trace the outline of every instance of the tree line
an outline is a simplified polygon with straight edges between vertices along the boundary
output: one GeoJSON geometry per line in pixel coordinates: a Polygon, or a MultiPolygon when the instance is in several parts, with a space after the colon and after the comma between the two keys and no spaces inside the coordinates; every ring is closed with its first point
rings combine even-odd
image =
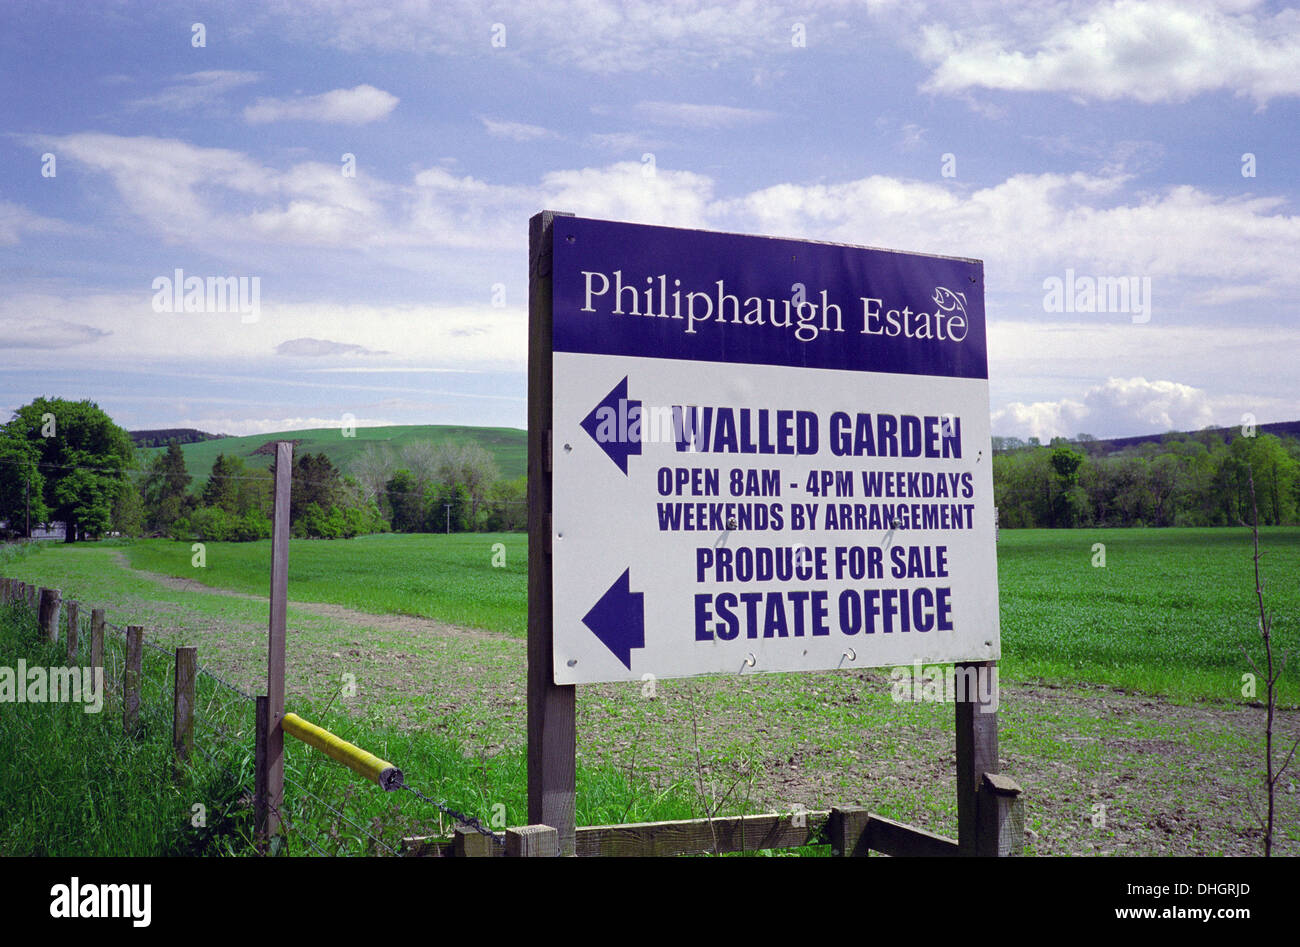
{"type": "Polygon", "coordinates": [[[1073,441],[1057,438],[1046,446],[1003,438],[994,438],[993,474],[995,503],[1002,527],[1193,527],[1232,526],[1251,522],[1249,480],[1253,476],[1262,526],[1300,523],[1300,441],[1296,437],[1244,433],[1227,439],[1216,429],[1187,434],[1168,434],[1160,443],[1150,442],[1108,454],[1103,443],[1082,434],[1073,441]]]}
{"type": "MultiPolygon", "coordinates": [[[[128,433],[92,402],[38,397],[0,428],[0,518],[10,535],[29,535],[28,524],[64,522],[68,541],[111,534],[236,541],[261,539],[270,536],[273,474],[234,455],[219,455],[201,484],[187,468],[180,444],[173,440],[162,453],[136,450],[128,433]]],[[[1231,436],[1209,429],[1111,452],[1095,438],[1055,439],[1048,445],[995,437],[993,463],[994,499],[1003,527],[1231,526],[1250,521],[1249,479],[1253,477],[1262,525],[1300,523],[1300,438],[1268,434],[1231,436]]],[[[344,473],[324,453],[297,455],[293,465],[290,518],[293,536],[334,539],[382,531],[415,532],[513,531],[527,528],[526,478],[503,479],[489,452],[478,444],[415,442],[398,449],[370,443],[344,473]]]]}
{"type": "MultiPolygon", "coordinates": [[[[129,434],[92,402],[39,398],[18,410],[0,430],[0,518],[10,535],[31,535],[27,524],[65,523],[67,542],[117,533],[127,536],[168,536],[177,540],[244,541],[268,538],[271,532],[273,471],[250,465],[240,456],[219,454],[201,484],[189,470],[179,440],[170,440],[165,451],[152,453],[134,448],[129,434]]],[[[508,531],[526,527],[526,491],[523,478],[503,480],[490,454],[481,445],[420,442],[406,445],[399,454],[382,445],[370,445],[345,474],[324,453],[296,455],[293,463],[290,508],[291,533],[297,537],[334,539],[384,531],[423,532],[508,531]]]]}

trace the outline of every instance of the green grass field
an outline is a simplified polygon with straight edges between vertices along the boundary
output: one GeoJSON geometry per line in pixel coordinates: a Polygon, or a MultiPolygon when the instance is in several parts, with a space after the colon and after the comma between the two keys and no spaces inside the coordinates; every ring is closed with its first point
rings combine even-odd
{"type": "MultiPolygon", "coordinates": [[[[433,618],[459,625],[521,636],[526,635],[527,543],[526,534],[473,534],[379,534],[342,541],[293,540],[290,549],[289,598],[294,601],[328,603],[379,614],[404,614],[433,618]]],[[[134,568],[193,580],[216,587],[266,596],[269,586],[270,540],[250,543],[207,543],[205,569],[192,566],[191,544],[160,540],[143,540],[123,548],[134,568]]]]}
{"type": "MultiPolygon", "coordinates": [[[[1004,675],[1108,684],[1180,698],[1242,700],[1243,674],[1251,671],[1243,647],[1263,667],[1249,530],[1226,529],[1131,529],[1052,531],[1048,530],[1002,531],[999,547],[999,577],[1004,675]],[[1095,543],[1105,544],[1105,567],[1092,566],[1095,543]]],[[[1288,649],[1295,656],[1300,637],[1300,528],[1261,528],[1261,571],[1266,581],[1264,601],[1274,620],[1275,658],[1288,649]]],[[[1283,700],[1293,705],[1300,701],[1300,660],[1292,660],[1282,682],[1283,700]]]]}
{"type": "MultiPolygon", "coordinates": [[[[107,693],[98,712],[86,713],[83,703],[6,704],[0,716],[0,856],[131,857],[253,854],[253,817],[248,790],[253,778],[253,703],[200,674],[196,686],[194,758],[174,776],[171,740],[171,662],[156,650],[144,649],[139,727],[131,735],[124,733],[120,695],[107,693]]],[[[285,741],[285,816],[289,853],[301,855],[394,855],[403,837],[436,835],[455,822],[440,817],[436,808],[406,792],[383,794],[297,740],[285,741]]],[[[489,757],[466,755],[458,741],[422,730],[400,730],[373,719],[357,718],[326,702],[294,705],[306,717],[400,765],[415,788],[498,827],[526,822],[526,764],[522,749],[489,757]]],[[[694,809],[689,792],[681,786],[665,793],[610,766],[580,766],[577,813],[582,824],[693,817],[694,809]]],[[[13,667],[21,657],[30,667],[63,665],[64,648],[43,642],[33,616],[22,608],[0,606],[0,666],[13,667]]],[[[110,688],[121,676],[125,643],[112,632],[105,639],[105,678],[110,688]]]]}
{"type": "MultiPolygon", "coordinates": [[[[269,468],[272,458],[270,454],[253,454],[256,449],[269,442],[277,440],[299,440],[295,454],[323,452],[345,474],[349,472],[351,462],[371,444],[387,445],[399,454],[403,446],[418,441],[465,443],[477,442],[492,454],[503,478],[512,479],[523,475],[526,471],[527,455],[526,432],[511,428],[490,428],[441,425],[405,425],[355,429],[355,436],[343,437],[342,427],[302,430],[227,438],[182,445],[188,471],[200,482],[206,478],[218,454],[241,456],[251,466],[269,468]]],[[[147,452],[150,456],[166,448],[149,448],[147,452]]]]}
{"type": "MultiPolygon", "coordinates": [[[[1249,532],[1238,530],[1005,531],[998,546],[1002,615],[1004,697],[998,735],[1008,771],[1031,789],[1032,854],[1251,854],[1259,851],[1244,798],[1259,791],[1262,711],[1241,693],[1245,646],[1259,659],[1249,532]],[[1089,822],[1097,798],[1109,806],[1107,828],[1089,822]],[[1097,542],[1106,544],[1105,568],[1092,566],[1097,542]]],[[[526,549],[523,535],[386,535],[339,542],[293,541],[290,564],[289,646],[290,706],[407,769],[415,785],[485,819],[501,804],[514,825],[523,800],[526,549]],[[413,614],[501,633],[485,635],[341,615],[307,602],[327,602],[371,612],[413,614]],[[346,670],[362,688],[348,707],[328,706],[346,670]],[[505,567],[492,566],[496,542],[504,545],[505,567]]],[[[584,686],[578,702],[579,823],[704,816],[704,797],[721,800],[720,814],[864,803],[882,814],[949,835],[955,834],[950,706],[893,702],[885,671],[862,670],[660,681],[658,697],[646,700],[639,684],[584,686]],[[697,751],[707,763],[697,786],[697,751]]],[[[158,645],[196,644],[204,663],[249,690],[264,686],[266,612],[265,599],[207,594],[150,577],[157,572],[261,597],[266,593],[269,544],[208,544],[206,569],[192,567],[190,545],[154,540],[43,546],[25,556],[0,546],[0,573],[63,589],[65,597],[107,607],[112,622],[143,625],[158,645]]],[[[302,788],[391,839],[430,815],[376,793],[307,754],[293,763],[302,788]]],[[[1296,651],[1300,530],[1278,527],[1261,532],[1267,603],[1275,618],[1278,649],[1296,651]]],[[[351,837],[346,852],[374,851],[374,843],[299,794],[295,812],[316,840],[351,837]]],[[[68,829],[59,804],[29,806],[19,779],[13,795],[0,794],[0,809],[52,820],[50,832],[68,829]]],[[[73,741],[59,763],[73,778],[101,758],[73,741]]],[[[1294,660],[1281,685],[1283,706],[1300,704],[1294,660]]],[[[1285,795],[1287,844],[1297,842],[1294,795],[1285,795]]],[[[14,852],[44,832],[43,828],[8,838],[14,852]]],[[[220,850],[238,829],[230,823],[206,851],[220,850]]],[[[142,813],[136,838],[147,843],[153,823],[142,813]]],[[[121,757],[123,766],[152,766],[151,756],[121,757]]],[[[1294,729],[1294,712],[1285,713],[1279,737],[1294,729]]],[[[16,767],[33,746],[9,756],[16,767]]],[[[217,778],[213,799],[230,784],[217,778]]]]}
{"type": "MultiPolygon", "coordinates": [[[[1003,645],[1002,673],[1008,677],[1107,684],[1180,698],[1242,699],[1242,675],[1250,670],[1243,648],[1261,663],[1249,532],[1238,529],[1118,529],[1066,531],[1004,530],[998,547],[1003,645]],[[1093,566],[1095,542],[1105,544],[1105,567],[1093,566]]],[[[526,633],[526,537],[520,534],[379,535],[344,542],[294,541],[290,558],[290,600],[332,603],[371,612],[417,615],[518,636],[526,633]],[[495,543],[504,544],[504,567],[492,566],[495,543]]],[[[208,544],[206,569],[192,568],[190,545],[150,539],[125,548],[133,567],[196,580],[215,587],[266,594],[270,543],[208,544]]],[[[1266,603],[1273,614],[1278,654],[1300,641],[1300,528],[1267,528],[1260,532],[1266,603]]],[[[1292,661],[1282,682],[1286,701],[1300,701],[1300,662],[1292,661]]]]}

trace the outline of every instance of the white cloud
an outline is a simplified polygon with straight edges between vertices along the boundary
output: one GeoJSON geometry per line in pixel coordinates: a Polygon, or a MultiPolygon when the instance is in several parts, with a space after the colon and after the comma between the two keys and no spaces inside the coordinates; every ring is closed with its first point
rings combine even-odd
{"type": "MultiPolygon", "coordinates": [[[[390,184],[369,174],[346,179],[337,166],[312,161],[281,170],[264,166],[246,154],[168,139],[83,133],[30,139],[32,144],[110,175],[123,205],[169,241],[227,257],[231,249],[260,243],[382,252],[388,260],[422,266],[410,253],[429,246],[517,252],[525,238],[521,222],[544,206],[612,219],[834,241],[984,259],[989,296],[1019,294],[1019,302],[1041,308],[1045,278],[1063,277],[1067,268],[1092,276],[1150,278],[1155,320],[1178,318],[1202,305],[1288,298],[1300,289],[1300,215],[1288,215],[1282,196],[1217,196],[1186,185],[1124,198],[1125,175],[1019,174],[982,189],[878,175],[843,182],[774,185],[734,197],[718,197],[711,176],[634,161],[546,172],[536,184],[499,184],[436,166],[417,172],[408,184],[390,184]]],[[[0,203],[0,242],[11,242],[30,215],[0,203]]]]}
{"type": "Polygon", "coordinates": [[[317,95],[288,99],[260,98],[252,105],[244,108],[244,119],[251,124],[258,124],[282,121],[305,121],[346,124],[365,124],[387,117],[400,101],[397,96],[367,84],[363,84],[350,89],[339,89],[317,95]]]}
{"type": "Polygon", "coordinates": [[[1126,321],[1106,322],[1100,317],[1082,317],[1090,321],[1064,322],[1042,318],[1035,321],[990,318],[987,331],[990,381],[994,403],[1029,400],[1034,393],[1097,383],[1099,366],[1109,375],[1192,379],[1197,387],[1221,392],[1241,386],[1243,379],[1259,379],[1261,359],[1267,357],[1269,364],[1267,389],[1276,393],[1281,419],[1300,417],[1300,334],[1283,316],[1272,324],[1244,326],[1229,321],[1195,325],[1170,321],[1136,325],[1126,321]]]}
{"type": "Polygon", "coordinates": [[[173,77],[173,82],[156,93],[127,102],[128,107],[135,109],[154,109],[170,111],[186,111],[218,102],[232,89],[257,82],[262,78],[262,74],[254,71],[220,70],[207,70],[173,77]]]}
{"type": "Polygon", "coordinates": [[[652,123],[694,129],[708,129],[727,128],[751,124],[771,119],[775,114],[765,110],[719,105],[656,101],[642,101],[634,109],[644,120],[652,123]]]}
{"type": "Polygon", "coordinates": [[[338,166],[307,162],[282,171],[266,167],[245,154],[225,149],[200,147],[173,139],[82,133],[63,136],[34,138],[36,145],[57,151],[62,159],[78,162],[109,175],[124,206],[165,238],[185,245],[217,248],[242,245],[252,238],[298,245],[358,245],[386,227],[377,197],[383,186],[369,177],[344,178],[338,166]]]}
{"type": "Polygon", "coordinates": [[[994,186],[963,192],[940,184],[877,176],[833,184],[772,186],[727,203],[735,227],[748,231],[973,257],[985,260],[988,285],[1038,290],[1046,276],[1061,276],[1066,266],[1095,274],[1151,277],[1157,306],[1168,308],[1176,293],[1186,288],[1178,277],[1238,283],[1268,282],[1277,293],[1284,287],[1300,288],[1300,263],[1292,249],[1300,243],[1300,217],[1277,212],[1288,203],[1282,198],[1217,197],[1186,185],[1124,203],[1115,200],[1125,178],[1075,174],[1018,174],[994,186]]]}
{"type": "Polygon", "coordinates": [[[1146,103],[1183,101],[1198,94],[1222,90],[1249,97],[1262,104],[1275,97],[1300,95],[1300,11],[1286,8],[1271,14],[1257,9],[1261,4],[1204,0],[1110,0],[1106,2],[1024,3],[998,6],[995,24],[987,21],[991,9],[985,5],[945,10],[945,22],[929,22],[921,28],[917,54],[934,69],[922,88],[927,91],[956,94],[973,89],[1065,93],[1092,100],[1134,99],[1146,103]]]}
{"type": "Polygon", "coordinates": [[[638,162],[620,162],[606,167],[550,172],[543,177],[541,188],[543,206],[569,210],[583,216],[687,227],[705,227],[714,219],[713,182],[711,178],[691,172],[665,169],[638,162]]]}
{"type": "Polygon", "coordinates": [[[525,142],[562,137],[556,133],[544,127],[525,123],[493,119],[481,116],[481,121],[490,136],[520,142],[525,142]]]}
{"type": "Polygon", "coordinates": [[[594,147],[613,152],[632,152],[641,154],[664,147],[664,142],[660,139],[649,136],[641,132],[591,133],[587,138],[588,144],[594,147]]]}
{"type": "Polygon", "coordinates": [[[90,325],[51,316],[37,316],[16,314],[0,314],[0,337],[8,349],[34,349],[50,351],[96,343],[110,333],[90,325]]]}
{"type": "MultiPolygon", "coordinates": [[[[248,419],[228,416],[215,416],[186,417],[176,422],[176,427],[195,428],[212,433],[219,433],[237,437],[273,433],[327,428],[337,428],[341,430],[342,424],[340,417],[297,417],[248,419]]],[[[384,418],[359,417],[349,423],[358,429],[389,426],[406,422],[392,420],[384,418]]]]}
{"type": "Polygon", "coordinates": [[[522,57],[543,57],[569,68],[598,73],[653,72],[684,64],[711,67],[721,62],[750,61],[790,52],[793,22],[806,22],[810,35],[828,40],[835,35],[831,12],[860,6],[847,0],[830,0],[795,6],[768,0],[716,0],[708,4],[654,0],[550,0],[544,3],[522,4],[508,0],[327,0],[282,0],[270,16],[287,17],[289,24],[273,26],[289,36],[305,38],[353,52],[371,50],[487,57],[511,63],[522,57]],[[493,47],[493,23],[505,25],[505,47],[493,47]]]}
{"type": "Polygon", "coordinates": [[[40,216],[15,203],[0,200],[0,246],[19,244],[23,233],[68,233],[81,229],[60,221],[40,216]]]}
{"type": "Polygon", "coordinates": [[[1149,381],[1141,377],[1127,379],[1111,377],[1102,384],[1087,388],[1080,401],[1065,398],[1055,402],[1012,403],[993,413],[992,426],[995,433],[1023,437],[1035,436],[1045,443],[1055,436],[1070,437],[1082,432],[1102,437],[1195,430],[1215,423],[1215,412],[1205,391],[1187,385],[1165,380],[1149,381]]]}
{"type": "Polygon", "coordinates": [[[275,348],[275,353],[281,356],[318,358],[339,355],[382,355],[388,353],[371,350],[362,345],[309,337],[301,337],[280,342],[275,348]]]}
{"type": "Polygon", "coordinates": [[[152,308],[153,290],[144,284],[137,293],[89,294],[30,294],[0,297],[0,337],[18,339],[26,346],[23,355],[6,347],[0,354],[0,369],[29,364],[33,351],[56,350],[92,356],[96,368],[174,367],[180,365],[235,365],[264,371],[267,378],[284,384],[285,355],[311,356],[312,367],[355,367],[360,354],[375,368],[475,368],[519,370],[526,362],[526,314],[520,309],[479,306],[397,305],[278,302],[270,284],[263,283],[257,321],[244,324],[239,313],[156,313],[152,308]]]}

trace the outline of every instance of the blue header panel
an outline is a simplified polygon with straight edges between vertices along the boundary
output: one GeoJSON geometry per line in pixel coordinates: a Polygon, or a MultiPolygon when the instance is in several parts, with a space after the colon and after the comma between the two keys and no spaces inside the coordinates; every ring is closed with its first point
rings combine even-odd
{"type": "Polygon", "coordinates": [[[554,218],[553,281],[553,347],[554,351],[987,379],[987,365],[982,262],[812,242],[640,225],[573,217],[554,218]]]}

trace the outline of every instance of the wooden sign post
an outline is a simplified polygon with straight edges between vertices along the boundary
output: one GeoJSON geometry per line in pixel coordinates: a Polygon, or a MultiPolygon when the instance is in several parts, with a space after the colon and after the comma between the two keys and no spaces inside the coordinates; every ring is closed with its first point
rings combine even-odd
{"type": "Polygon", "coordinates": [[[557,829],[560,855],[575,853],[576,733],[576,685],[555,685],[553,674],[553,619],[551,537],[552,470],[552,290],[551,269],[554,217],[570,215],[543,212],[530,220],[529,247],[530,255],[528,425],[529,452],[528,473],[529,560],[527,674],[528,740],[528,821],[557,829]]]}
{"type": "Polygon", "coordinates": [[[282,440],[276,444],[269,619],[267,696],[258,700],[255,793],[255,814],[256,830],[263,843],[278,832],[284,795],[283,720],[284,715],[287,596],[287,581],[290,529],[290,504],[293,444],[282,440]]]}

